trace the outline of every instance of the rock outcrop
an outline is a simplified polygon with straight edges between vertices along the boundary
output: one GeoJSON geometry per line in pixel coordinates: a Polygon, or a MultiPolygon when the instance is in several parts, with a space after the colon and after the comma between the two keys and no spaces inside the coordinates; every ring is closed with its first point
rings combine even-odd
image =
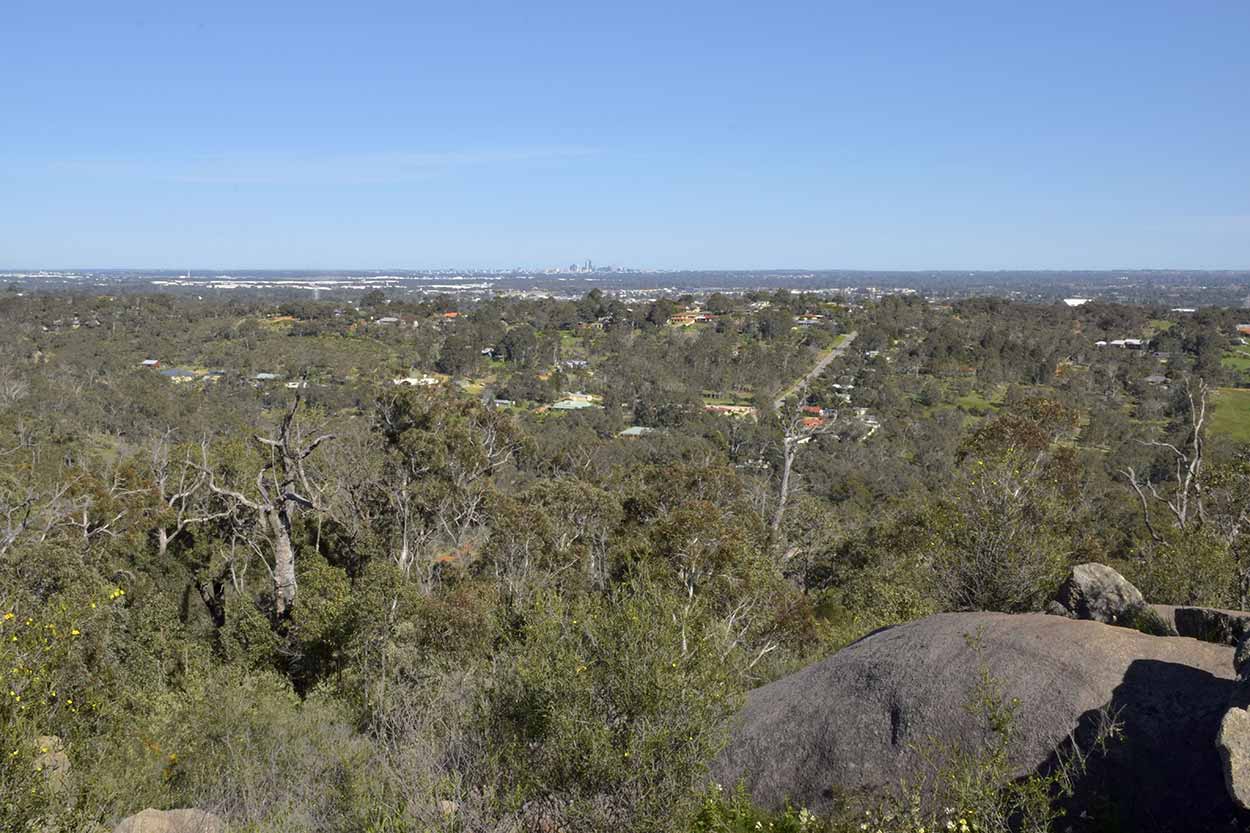
{"type": "Polygon", "coordinates": [[[1088,563],[1074,566],[1047,611],[1077,619],[1091,620],[1108,624],[1129,624],[1147,605],[1139,590],[1114,569],[1099,563],[1088,563]]]}
{"type": "Polygon", "coordinates": [[[219,818],[212,814],[198,809],[180,809],[166,810],[146,809],[141,812],[125,819],[114,828],[114,833],[225,833],[225,826],[219,818]]]}
{"type": "Polygon", "coordinates": [[[1231,798],[1243,809],[1250,808],[1250,713],[1246,709],[1234,706],[1229,708],[1221,722],[1217,740],[1226,786],[1231,798]]]}
{"type": "Polygon", "coordinates": [[[1019,775],[1045,768],[1073,734],[1079,741],[1108,710],[1116,715],[1124,735],[1102,758],[1092,758],[1064,824],[1076,830],[1110,814],[1124,830],[1180,831],[1241,829],[1248,820],[1227,791],[1215,742],[1236,683],[1232,648],[1188,639],[1149,636],[1130,629],[1051,616],[972,613],[937,615],[872,634],[827,659],[750,693],[727,748],[714,763],[713,778],[727,786],[742,780],[754,802],[778,809],[788,800],[815,810],[828,809],[840,798],[872,800],[892,793],[903,780],[915,780],[926,764],[920,748],[965,743],[987,736],[986,726],[968,707],[982,666],[1002,685],[1002,696],[1019,700],[1011,760],[1019,775]]]}
{"type": "Polygon", "coordinates": [[[1217,742],[1227,789],[1233,800],[1244,809],[1250,810],[1250,710],[1250,631],[1245,627],[1247,619],[1237,617],[1238,611],[1215,611],[1229,616],[1219,620],[1229,626],[1220,630],[1221,635],[1227,636],[1229,631],[1236,633],[1233,665],[1240,684],[1233,690],[1228,710],[1222,719],[1217,742]]]}
{"type": "Polygon", "coordinates": [[[1236,646],[1240,638],[1250,630],[1250,612],[1202,607],[1150,604],[1149,608],[1178,635],[1215,643],[1236,646]]]}

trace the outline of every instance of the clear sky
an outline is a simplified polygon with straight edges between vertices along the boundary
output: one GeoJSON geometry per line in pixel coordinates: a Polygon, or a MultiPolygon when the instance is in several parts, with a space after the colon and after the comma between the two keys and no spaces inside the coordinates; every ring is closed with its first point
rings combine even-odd
{"type": "Polygon", "coordinates": [[[4,0],[0,14],[0,267],[539,267],[580,261],[649,267],[970,268],[1250,267],[1250,2],[1001,2],[564,2],[383,2],[4,0]]]}

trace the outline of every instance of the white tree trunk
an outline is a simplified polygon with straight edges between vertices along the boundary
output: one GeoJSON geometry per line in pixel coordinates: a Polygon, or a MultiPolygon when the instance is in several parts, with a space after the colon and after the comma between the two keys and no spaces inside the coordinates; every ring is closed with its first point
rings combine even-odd
{"type": "Polygon", "coordinates": [[[290,521],[285,512],[279,509],[266,511],[265,516],[273,538],[275,603],[277,615],[282,618],[289,612],[296,598],[297,586],[295,570],[295,557],[290,535],[290,521]]]}

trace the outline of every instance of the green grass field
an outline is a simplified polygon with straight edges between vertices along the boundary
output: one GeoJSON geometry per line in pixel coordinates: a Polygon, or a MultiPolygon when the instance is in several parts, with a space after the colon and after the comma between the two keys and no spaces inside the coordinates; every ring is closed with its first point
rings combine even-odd
{"type": "Polygon", "coordinates": [[[987,399],[978,391],[973,391],[955,399],[956,406],[965,411],[974,412],[984,412],[993,409],[993,403],[987,399]]]}
{"type": "Polygon", "coordinates": [[[1160,332],[1166,331],[1173,327],[1175,322],[1162,319],[1149,319],[1144,337],[1150,338],[1160,332]]]}
{"type": "Polygon", "coordinates": [[[1250,371],[1250,352],[1244,350],[1236,350],[1225,352],[1220,362],[1224,367],[1242,372],[1250,371]]]}
{"type": "Polygon", "coordinates": [[[1213,433],[1240,442],[1250,443],[1250,389],[1232,388],[1219,388],[1214,399],[1215,410],[1211,418],[1211,429],[1213,433]]]}

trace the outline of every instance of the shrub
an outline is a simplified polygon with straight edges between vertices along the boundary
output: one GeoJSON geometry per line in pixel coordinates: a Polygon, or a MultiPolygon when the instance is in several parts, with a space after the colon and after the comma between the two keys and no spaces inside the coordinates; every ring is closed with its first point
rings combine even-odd
{"type": "Polygon", "coordinates": [[[1226,543],[1215,535],[1199,530],[1188,532],[1168,529],[1163,543],[1150,542],[1142,546],[1138,560],[1127,567],[1129,579],[1140,589],[1146,598],[1158,603],[1218,607],[1237,607],[1237,564],[1226,543]]]}
{"type": "Polygon", "coordinates": [[[53,778],[48,770],[55,767],[48,756],[69,749],[98,729],[105,697],[91,670],[91,654],[100,648],[114,612],[112,608],[125,594],[119,587],[106,591],[53,600],[42,606],[11,607],[0,611],[0,829],[18,831],[56,825],[53,819],[63,814],[69,801],[63,771],[53,778]]]}
{"type": "Polygon", "coordinates": [[[636,591],[613,600],[586,598],[570,603],[552,594],[540,597],[524,612],[490,693],[486,727],[497,755],[497,766],[514,809],[539,796],[545,800],[543,813],[577,830],[661,830],[693,811],[694,787],[721,742],[721,728],[737,702],[715,632],[700,618],[686,617],[682,599],[649,591],[636,591]]]}

